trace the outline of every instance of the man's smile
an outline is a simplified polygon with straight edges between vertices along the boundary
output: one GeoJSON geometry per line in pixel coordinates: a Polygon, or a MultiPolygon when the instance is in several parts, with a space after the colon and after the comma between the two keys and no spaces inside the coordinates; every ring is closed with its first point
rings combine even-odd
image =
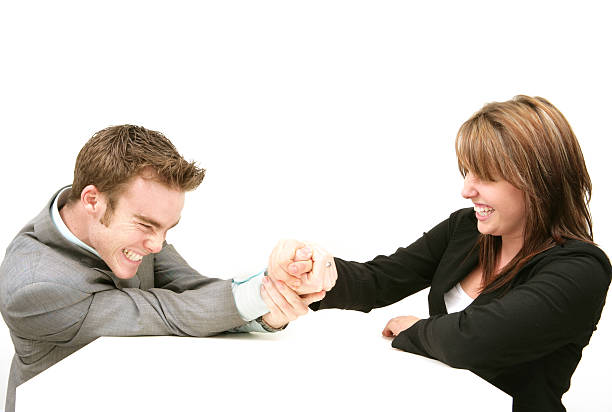
{"type": "Polygon", "coordinates": [[[139,262],[142,260],[143,256],[143,255],[138,254],[131,250],[127,249],[123,249],[122,252],[130,261],[135,262],[139,262]]]}

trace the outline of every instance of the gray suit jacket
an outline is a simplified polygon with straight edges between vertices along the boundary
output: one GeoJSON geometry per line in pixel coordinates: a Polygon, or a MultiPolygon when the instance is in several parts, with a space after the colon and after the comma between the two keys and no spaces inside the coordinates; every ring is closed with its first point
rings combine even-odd
{"type": "Polygon", "coordinates": [[[100,258],[66,240],[57,230],[51,219],[50,209],[57,192],[40,214],[24,227],[7,248],[5,257],[0,269],[0,311],[9,328],[15,351],[10,373],[5,412],[13,412],[16,387],[67,356],[101,336],[179,335],[184,336],[209,336],[246,324],[237,311],[231,288],[231,281],[204,277],[190,267],[171,245],[165,244],[161,251],[144,257],[136,276],[127,280],[118,279],[100,258]]]}

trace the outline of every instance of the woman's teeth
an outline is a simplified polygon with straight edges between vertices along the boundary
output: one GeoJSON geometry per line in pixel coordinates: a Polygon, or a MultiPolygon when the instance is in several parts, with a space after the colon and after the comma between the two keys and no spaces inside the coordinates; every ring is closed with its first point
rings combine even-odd
{"type": "Polygon", "coordinates": [[[493,208],[487,207],[483,207],[475,206],[474,209],[476,213],[483,217],[489,216],[494,210],[493,208]]]}
{"type": "Polygon", "coordinates": [[[132,251],[127,249],[123,249],[123,254],[130,260],[135,262],[140,261],[142,260],[143,256],[135,253],[135,252],[132,251]]]}

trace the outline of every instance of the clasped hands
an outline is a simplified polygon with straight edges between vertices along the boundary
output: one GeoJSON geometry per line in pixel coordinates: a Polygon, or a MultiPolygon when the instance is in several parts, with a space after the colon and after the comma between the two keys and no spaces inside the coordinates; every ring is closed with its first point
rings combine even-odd
{"type": "MultiPolygon", "coordinates": [[[[280,240],[272,252],[268,264],[268,276],[264,277],[260,294],[271,311],[263,317],[266,323],[275,328],[279,328],[303,315],[308,314],[308,306],[312,303],[322,300],[327,292],[333,288],[337,279],[337,272],[333,256],[320,246],[312,243],[306,243],[295,240],[280,240]]],[[[382,331],[383,336],[394,337],[417,322],[419,318],[412,316],[400,316],[390,320],[382,331]]]]}
{"type": "Polygon", "coordinates": [[[298,317],[308,313],[308,305],[324,298],[326,292],[332,289],[337,279],[337,273],[333,258],[330,254],[318,245],[291,240],[281,240],[274,248],[269,258],[267,273],[262,283],[261,294],[264,301],[270,309],[269,313],[263,316],[264,321],[273,328],[280,328],[298,317]]]}

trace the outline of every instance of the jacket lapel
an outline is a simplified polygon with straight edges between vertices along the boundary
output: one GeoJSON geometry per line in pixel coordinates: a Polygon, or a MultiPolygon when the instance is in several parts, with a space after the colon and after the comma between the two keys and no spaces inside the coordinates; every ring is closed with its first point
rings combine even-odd
{"type": "Polygon", "coordinates": [[[447,251],[442,258],[434,275],[429,296],[429,307],[431,315],[440,314],[447,314],[446,306],[444,300],[444,294],[453,287],[470,273],[478,263],[478,259],[479,249],[477,245],[479,234],[475,226],[474,230],[464,231],[460,231],[452,236],[447,248],[447,251]]]}

